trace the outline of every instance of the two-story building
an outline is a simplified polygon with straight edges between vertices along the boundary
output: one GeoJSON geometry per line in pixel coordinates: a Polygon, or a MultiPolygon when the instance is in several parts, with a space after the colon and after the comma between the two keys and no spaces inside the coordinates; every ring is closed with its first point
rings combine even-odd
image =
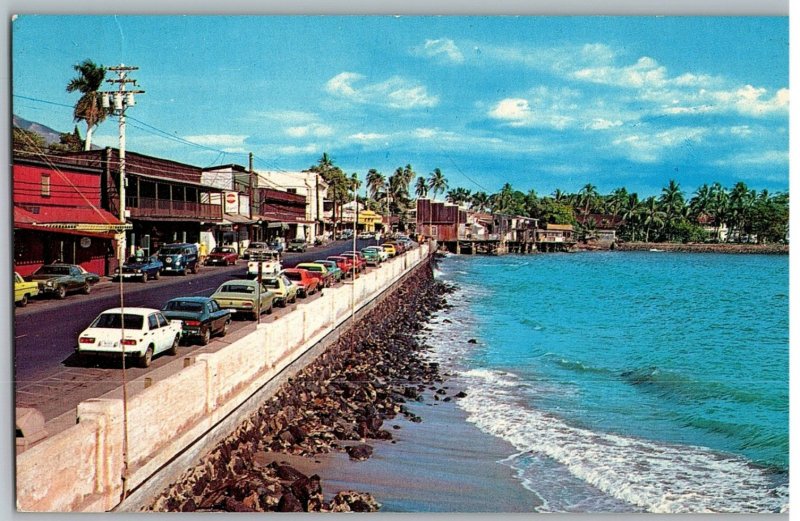
{"type": "Polygon", "coordinates": [[[537,249],[544,252],[565,251],[572,249],[576,242],[574,236],[574,227],[570,224],[559,224],[545,223],[543,228],[537,230],[537,249]]]}
{"type": "Polygon", "coordinates": [[[254,189],[272,189],[277,192],[267,192],[258,191],[259,196],[271,194],[272,199],[264,201],[254,198],[253,204],[260,208],[267,208],[278,203],[275,199],[278,191],[303,197],[305,211],[303,216],[271,214],[269,212],[261,214],[262,225],[268,230],[282,230],[286,238],[303,238],[308,242],[313,242],[318,238],[322,238],[324,231],[324,204],[328,191],[328,185],[319,173],[308,171],[258,171],[255,178],[254,189]]]}
{"type": "Polygon", "coordinates": [[[103,169],[95,167],[49,155],[14,156],[12,168],[13,190],[13,255],[14,269],[25,277],[42,265],[58,261],[81,265],[87,270],[104,275],[110,273],[116,266],[115,251],[116,245],[115,234],[125,228],[119,218],[103,207],[103,169]]]}

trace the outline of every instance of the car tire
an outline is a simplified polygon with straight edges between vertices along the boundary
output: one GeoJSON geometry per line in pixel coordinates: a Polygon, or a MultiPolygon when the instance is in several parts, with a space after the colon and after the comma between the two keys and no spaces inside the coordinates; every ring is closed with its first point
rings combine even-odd
{"type": "Polygon", "coordinates": [[[23,295],[22,299],[16,303],[18,307],[23,307],[27,306],[28,302],[28,295],[26,294],[27,295],[23,295]]]}
{"type": "Polygon", "coordinates": [[[287,307],[287,299],[282,299],[278,301],[278,307],[284,308],[287,307]]]}
{"type": "Polygon", "coordinates": [[[88,295],[91,293],[91,286],[88,282],[83,286],[82,291],[82,293],[88,295]]]}
{"type": "Polygon", "coordinates": [[[142,283],[146,283],[148,280],[148,276],[147,272],[143,272],[142,274],[141,281],[142,283]]]}
{"type": "Polygon", "coordinates": [[[205,327],[201,329],[200,344],[204,346],[205,346],[209,344],[211,337],[211,331],[209,327],[205,327]]]}
{"type": "Polygon", "coordinates": [[[66,288],[63,286],[59,286],[56,288],[56,292],[55,294],[58,299],[64,299],[66,296],[66,288]]]}
{"type": "Polygon", "coordinates": [[[159,280],[160,276],[160,270],[156,270],[153,276],[154,280],[159,280]]]}
{"type": "Polygon", "coordinates": [[[152,345],[147,347],[145,352],[139,359],[139,363],[140,367],[144,368],[148,368],[151,364],[154,350],[152,345]]]}
{"type": "Polygon", "coordinates": [[[173,356],[177,355],[178,347],[181,337],[178,333],[175,337],[171,346],[166,352],[169,356],[173,356]]]}
{"type": "Polygon", "coordinates": [[[225,322],[222,329],[219,334],[220,337],[224,337],[227,335],[231,321],[229,319],[225,321],[225,322]]]}
{"type": "Polygon", "coordinates": [[[271,303],[270,306],[267,308],[266,313],[267,315],[271,315],[273,312],[273,306],[271,303]]]}
{"type": "Polygon", "coordinates": [[[198,266],[196,263],[191,269],[192,274],[197,274],[198,272],[198,266]]]}

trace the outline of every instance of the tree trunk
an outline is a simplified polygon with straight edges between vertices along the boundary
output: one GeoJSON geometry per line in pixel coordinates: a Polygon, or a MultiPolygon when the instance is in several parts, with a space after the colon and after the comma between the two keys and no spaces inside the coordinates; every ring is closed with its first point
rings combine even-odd
{"type": "Polygon", "coordinates": [[[87,133],[85,141],[84,151],[88,151],[91,150],[91,141],[94,129],[94,127],[87,124],[87,133]]]}

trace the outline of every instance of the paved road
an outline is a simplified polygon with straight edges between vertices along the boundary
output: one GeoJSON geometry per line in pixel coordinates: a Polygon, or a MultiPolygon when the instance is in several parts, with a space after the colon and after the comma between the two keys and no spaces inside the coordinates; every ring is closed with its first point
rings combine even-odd
{"type": "MultiPolygon", "coordinates": [[[[95,286],[90,295],[73,294],[61,301],[53,299],[35,299],[25,308],[16,308],[14,323],[16,406],[37,407],[49,418],[66,411],[77,397],[81,399],[102,394],[118,386],[121,362],[99,359],[88,365],[75,362],[74,347],[78,334],[102,311],[120,305],[120,283],[104,281],[95,286]]],[[[236,265],[228,267],[203,267],[197,275],[178,276],[162,276],[159,281],[151,280],[144,284],[135,282],[124,282],[124,305],[160,308],[167,300],[178,296],[197,295],[208,296],[225,280],[243,277],[246,272],[246,261],[241,261],[236,265]]],[[[178,355],[217,350],[255,329],[255,321],[235,320],[228,337],[216,338],[207,346],[180,346],[178,355]]],[[[301,254],[285,254],[283,261],[284,267],[291,267],[300,262],[323,258],[352,248],[352,242],[337,241],[325,246],[312,248],[301,254]]],[[[131,367],[128,378],[132,379],[163,366],[175,358],[167,356],[156,357],[150,369],[131,367]]],[[[272,316],[262,315],[262,322],[272,320],[292,310],[294,306],[276,310],[272,316]]],[[[376,241],[358,241],[358,249],[376,241]]],[[[316,294],[309,299],[321,298],[316,294]]]]}

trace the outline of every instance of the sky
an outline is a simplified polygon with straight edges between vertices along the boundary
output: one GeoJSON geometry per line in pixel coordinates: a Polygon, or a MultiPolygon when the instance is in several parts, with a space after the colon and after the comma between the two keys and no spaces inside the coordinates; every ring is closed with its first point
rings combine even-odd
{"type": "MultiPolygon", "coordinates": [[[[22,15],[12,22],[12,113],[64,132],[73,130],[72,108],[79,94],[65,92],[75,64],[88,58],[105,67],[122,64],[140,67],[132,75],[145,92],[127,112],[127,150],[204,167],[232,163],[248,166],[248,152],[254,153],[256,170],[301,170],[312,166],[325,151],[343,171],[364,177],[372,167],[388,175],[407,164],[426,178],[435,167],[441,169],[450,186],[495,193],[507,182],[520,191],[548,195],[557,189],[574,193],[590,182],[602,195],[622,186],[643,196],[656,195],[674,178],[689,197],[701,184],[719,182],[728,189],[740,180],[756,190],[785,191],[789,189],[789,17],[614,17],[472,16],[104,16],[22,15]]],[[[94,144],[118,147],[117,118],[109,118],[96,130],[94,144]]]]}

